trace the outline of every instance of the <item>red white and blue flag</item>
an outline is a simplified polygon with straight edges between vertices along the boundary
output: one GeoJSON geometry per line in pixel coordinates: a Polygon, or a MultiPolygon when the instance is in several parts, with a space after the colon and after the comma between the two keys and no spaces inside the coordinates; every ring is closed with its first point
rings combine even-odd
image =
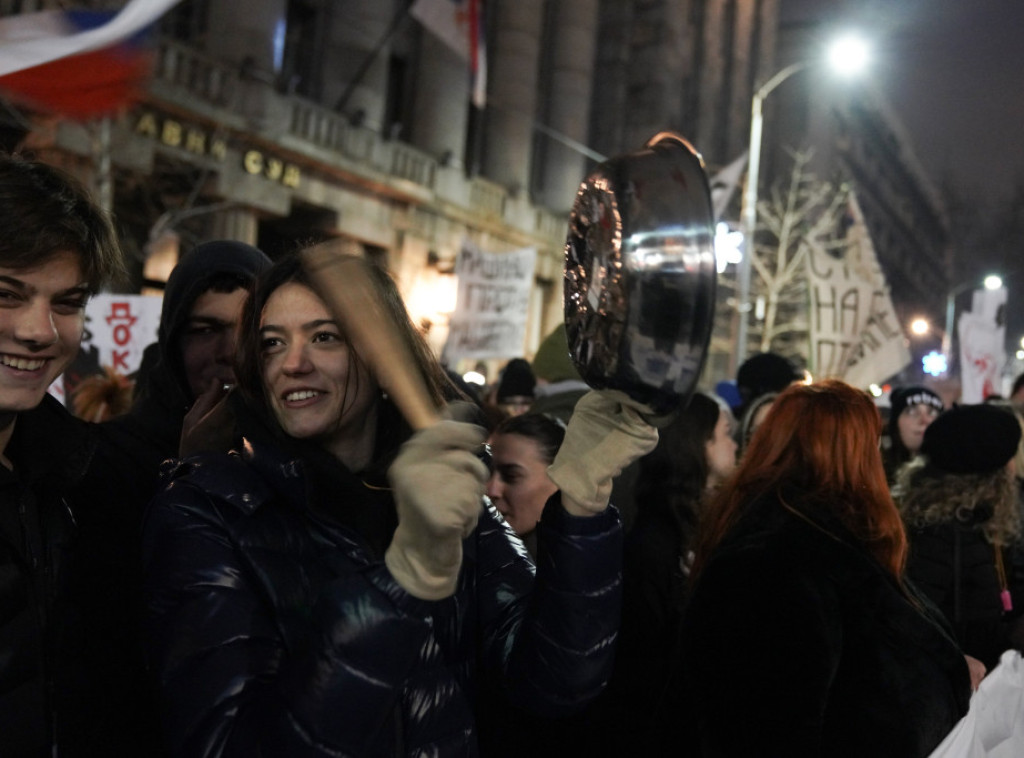
{"type": "Polygon", "coordinates": [[[470,65],[472,102],[478,109],[486,105],[486,81],[487,77],[485,31],[483,8],[483,0],[415,0],[409,11],[425,28],[440,39],[470,65]]]}
{"type": "Polygon", "coordinates": [[[145,31],[179,0],[132,0],[118,12],[84,11],[48,11],[0,18],[0,90],[12,99],[40,109],[75,118],[89,118],[114,112],[133,100],[150,73],[152,58],[145,31]]]}

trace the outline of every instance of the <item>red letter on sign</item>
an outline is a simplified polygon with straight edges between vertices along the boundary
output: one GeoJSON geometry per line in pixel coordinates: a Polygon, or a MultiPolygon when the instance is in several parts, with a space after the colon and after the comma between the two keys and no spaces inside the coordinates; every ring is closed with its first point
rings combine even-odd
{"type": "Polygon", "coordinates": [[[131,327],[136,323],[137,318],[131,314],[130,303],[126,302],[111,302],[111,314],[105,318],[106,322],[113,327],[113,337],[115,344],[122,346],[127,344],[131,339],[131,327]]]}

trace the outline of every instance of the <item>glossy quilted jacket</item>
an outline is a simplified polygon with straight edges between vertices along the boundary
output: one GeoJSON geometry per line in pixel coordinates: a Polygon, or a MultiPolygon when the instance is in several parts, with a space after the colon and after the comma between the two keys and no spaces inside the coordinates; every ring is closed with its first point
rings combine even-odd
{"type": "Polygon", "coordinates": [[[476,756],[474,692],[485,683],[505,692],[512,701],[553,716],[579,709],[599,692],[609,675],[621,601],[621,529],[614,508],[594,518],[572,518],[554,498],[540,524],[540,563],[536,570],[518,540],[489,506],[464,546],[464,564],[455,596],[433,603],[407,595],[352,531],[314,516],[304,501],[305,485],[301,464],[278,457],[274,451],[249,445],[243,454],[198,457],[180,465],[169,487],[151,503],[144,528],[150,659],[160,686],[166,738],[176,756],[476,756]]]}

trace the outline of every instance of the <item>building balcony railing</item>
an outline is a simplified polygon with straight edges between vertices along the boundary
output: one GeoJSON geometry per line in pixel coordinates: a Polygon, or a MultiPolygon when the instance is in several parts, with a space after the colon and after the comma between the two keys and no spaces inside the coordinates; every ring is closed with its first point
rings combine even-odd
{"type": "Polygon", "coordinates": [[[441,165],[435,157],[404,142],[388,139],[367,128],[351,124],[345,116],[300,96],[278,92],[266,76],[239,65],[217,60],[190,46],[168,38],[160,41],[152,91],[159,97],[171,99],[176,106],[202,112],[226,125],[281,144],[316,161],[328,161],[336,155],[338,164],[374,183],[406,182],[421,190],[418,194],[461,206],[481,221],[505,223],[524,233],[559,244],[565,228],[565,218],[540,207],[526,216],[510,212],[511,196],[505,187],[481,177],[464,177],[437,182],[441,165]]]}

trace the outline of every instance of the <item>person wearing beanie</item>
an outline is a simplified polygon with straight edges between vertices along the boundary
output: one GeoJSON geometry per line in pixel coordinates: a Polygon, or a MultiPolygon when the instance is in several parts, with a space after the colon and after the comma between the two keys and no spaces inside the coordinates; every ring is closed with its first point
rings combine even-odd
{"type": "Polygon", "coordinates": [[[529,362],[521,358],[514,358],[507,363],[502,373],[496,388],[495,400],[499,408],[508,416],[521,415],[528,410],[534,399],[536,380],[529,362]]]}
{"type": "Polygon", "coordinates": [[[775,353],[762,353],[750,357],[741,365],[737,373],[736,385],[740,400],[739,406],[734,409],[735,416],[742,421],[752,403],[764,394],[780,392],[795,382],[803,381],[804,375],[788,358],[775,353]]]}
{"type": "Polygon", "coordinates": [[[899,467],[913,458],[919,452],[926,429],[944,410],[943,400],[936,392],[924,386],[915,385],[895,388],[890,395],[890,412],[885,436],[882,443],[883,459],[887,477],[891,484],[899,467]]]}
{"type": "Polygon", "coordinates": [[[899,469],[893,492],[906,526],[910,545],[906,575],[929,597],[948,619],[965,654],[981,660],[989,670],[999,662],[1000,654],[1009,649],[1024,650],[1024,546],[1014,462],[1022,439],[1021,425],[1011,411],[992,405],[965,405],[943,412],[924,432],[919,455],[899,469]]]}

